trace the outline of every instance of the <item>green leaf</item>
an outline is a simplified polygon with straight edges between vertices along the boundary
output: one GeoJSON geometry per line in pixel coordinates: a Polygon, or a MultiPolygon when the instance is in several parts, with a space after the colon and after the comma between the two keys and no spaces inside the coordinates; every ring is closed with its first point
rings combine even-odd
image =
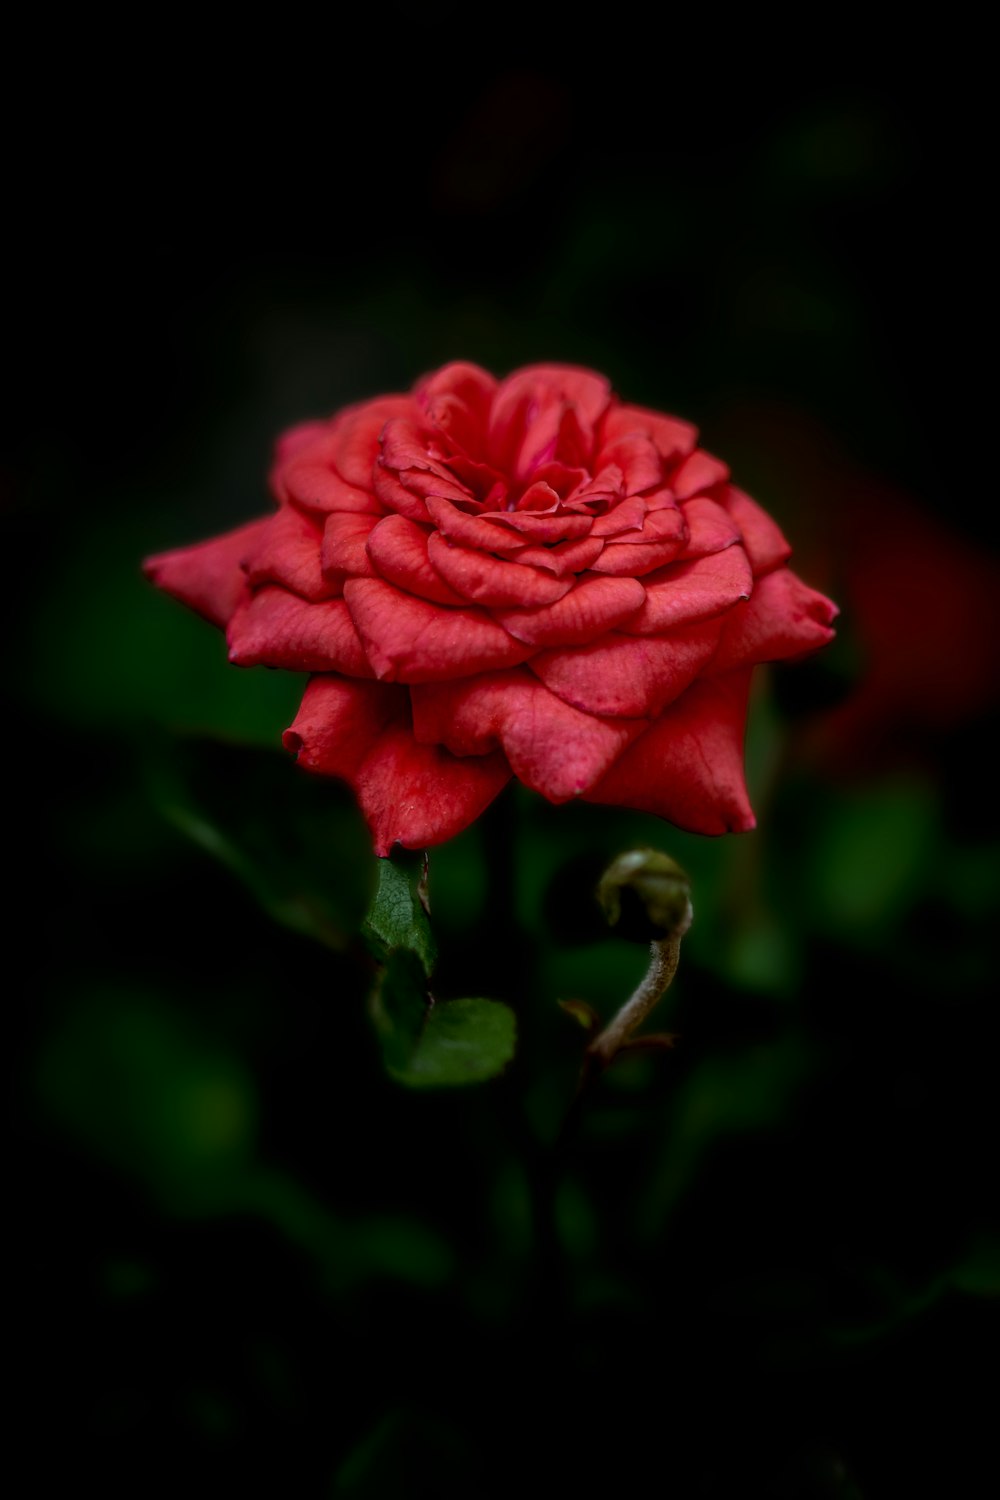
{"type": "Polygon", "coordinates": [[[402,853],[378,860],[378,882],[373,900],[362,929],[363,936],[376,957],[383,961],[398,949],[408,950],[417,956],[425,974],[429,976],[433,970],[437,955],[436,944],[428,921],[426,890],[426,855],[402,853]]]}
{"type": "Polygon", "coordinates": [[[513,1057],[516,1044],[516,1021],[513,1011],[503,1003],[483,998],[466,998],[432,1004],[406,1066],[389,1066],[389,1072],[399,1081],[413,1087],[455,1086],[486,1081],[500,1074],[513,1057]]]}

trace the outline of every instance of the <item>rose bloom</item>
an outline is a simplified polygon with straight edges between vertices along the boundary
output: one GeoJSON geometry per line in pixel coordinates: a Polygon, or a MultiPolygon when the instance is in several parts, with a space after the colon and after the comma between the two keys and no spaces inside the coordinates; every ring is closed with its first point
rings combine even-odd
{"type": "Polygon", "coordinates": [[[696,446],[696,429],[684,421],[621,402],[599,374],[568,366],[533,365],[499,381],[473,365],[455,362],[420,380],[409,395],[382,396],[290,430],[279,442],[271,479],[277,510],[222,537],[150,559],[145,570],[155,583],[226,630],[231,662],[314,673],[284,742],[307,770],[348,780],[369,824],[376,853],[440,844],[473,821],[513,775],[555,804],[575,798],[647,811],[689,830],[712,835],[754,827],[742,769],[748,685],[754,664],[808,653],[828,640],[836,608],[786,567],[790,550],[775,522],[730,481],[727,466],[696,446]]]}

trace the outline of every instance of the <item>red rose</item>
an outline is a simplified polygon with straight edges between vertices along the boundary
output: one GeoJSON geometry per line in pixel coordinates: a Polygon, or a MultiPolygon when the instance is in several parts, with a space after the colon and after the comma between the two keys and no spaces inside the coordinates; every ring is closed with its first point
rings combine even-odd
{"type": "Polygon", "coordinates": [[[145,565],[151,580],[227,630],[231,662],[315,672],[285,743],[308,769],[350,781],[371,829],[377,854],[441,843],[473,821],[513,774],[554,803],[577,797],[651,812],[692,831],[712,834],[754,827],[742,772],[747,688],[754,663],[800,655],[828,641],[835,607],[784,566],[790,550],[774,521],[730,482],[726,465],[695,446],[696,430],[684,421],[621,403],[598,374],[565,366],[530,366],[499,382],[476,366],[455,363],[418,382],[412,394],[379,398],[294,429],[280,439],[272,480],[278,511],[221,538],[154,558],[145,565]]]}

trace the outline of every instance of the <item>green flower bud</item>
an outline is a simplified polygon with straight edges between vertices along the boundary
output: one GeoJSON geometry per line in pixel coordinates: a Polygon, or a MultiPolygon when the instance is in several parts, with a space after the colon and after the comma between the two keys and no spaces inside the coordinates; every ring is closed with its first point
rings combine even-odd
{"type": "Polygon", "coordinates": [[[667,855],[651,848],[636,848],[620,855],[607,867],[595,892],[608,922],[617,935],[631,941],[646,943],[682,937],[691,923],[690,879],[677,863],[667,855]]]}

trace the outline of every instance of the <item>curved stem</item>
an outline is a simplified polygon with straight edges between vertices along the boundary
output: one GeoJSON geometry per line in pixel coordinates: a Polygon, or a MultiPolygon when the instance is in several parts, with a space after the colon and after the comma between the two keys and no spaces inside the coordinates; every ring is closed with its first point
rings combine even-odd
{"type": "Polygon", "coordinates": [[[678,967],[681,935],[675,934],[650,944],[650,965],[646,975],[631,996],[609,1023],[587,1047],[587,1056],[601,1069],[605,1068],[655,1006],[671,983],[678,967]]]}

